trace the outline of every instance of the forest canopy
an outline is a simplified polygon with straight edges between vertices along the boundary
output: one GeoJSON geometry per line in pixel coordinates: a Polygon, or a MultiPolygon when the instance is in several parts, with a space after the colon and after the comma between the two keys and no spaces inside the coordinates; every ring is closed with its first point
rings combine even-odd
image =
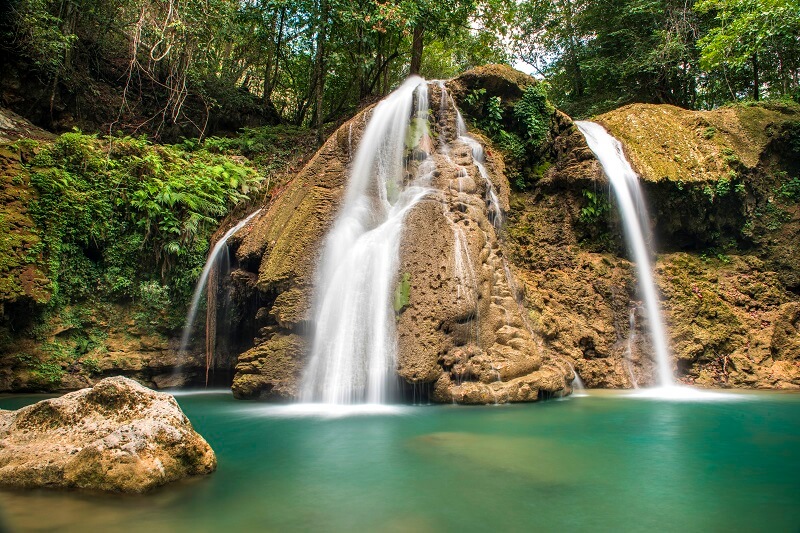
{"type": "Polygon", "coordinates": [[[84,109],[102,100],[98,83],[113,87],[120,98],[114,101],[110,128],[159,134],[176,124],[196,136],[258,123],[317,127],[350,115],[360,106],[386,94],[411,72],[430,78],[446,78],[483,63],[525,61],[536,76],[548,79],[552,102],[574,116],[586,116],[632,102],[669,103],[688,108],[713,108],[733,101],[800,97],[800,0],[393,0],[11,0],[2,16],[2,71],[24,72],[49,90],[37,97],[40,108],[76,107],[84,109]]]}

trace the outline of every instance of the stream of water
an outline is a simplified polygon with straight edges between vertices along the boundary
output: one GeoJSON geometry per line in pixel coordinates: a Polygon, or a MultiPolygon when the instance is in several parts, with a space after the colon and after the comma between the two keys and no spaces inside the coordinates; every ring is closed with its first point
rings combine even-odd
{"type": "Polygon", "coordinates": [[[325,241],[316,281],[313,307],[314,329],[310,358],[301,383],[301,401],[329,404],[383,404],[389,399],[396,356],[395,318],[391,299],[397,276],[400,238],[406,213],[428,192],[423,179],[404,184],[404,177],[407,133],[411,124],[423,135],[427,134],[428,109],[427,82],[418,77],[412,77],[375,107],[360,141],[349,176],[343,205],[325,241]]]}
{"type": "Polygon", "coordinates": [[[179,352],[184,353],[188,347],[191,336],[192,329],[199,307],[200,302],[212,270],[216,266],[219,259],[227,249],[227,243],[228,239],[245,226],[256,216],[261,212],[261,209],[257,209],[228,230],[216,243],[209,254],[206,262],[195,288],[182,335],[179,352]]]}
{"type": "Polygon", "coordinates": [[[599,161],[610,183],[619,207],[627,244],[630,248],[635,262],[638,281],[647,314],[651,340],[655,354],[657,383],[663,389],[672,389],[675,385],[671,358],[658,296],[654,280],[651,259],[652,252],[648,245],[652,241],[646,207],[638,176],[633,170],[626,158],[621,143],[611,135],[599,124],[576,120],[575,124],[584,136],[588,145],[599,161]]]}

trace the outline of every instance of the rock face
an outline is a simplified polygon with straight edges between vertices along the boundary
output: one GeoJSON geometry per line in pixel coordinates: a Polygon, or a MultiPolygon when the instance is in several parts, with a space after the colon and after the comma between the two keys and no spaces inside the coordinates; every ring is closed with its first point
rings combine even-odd
{"type": "Polygon", "coordinates": [[[196,432],[171,395],[152,391],[125,377],[103,379],[92,388],[77,391],[14,411],[0,411],[0,484],[20,488],[75,488],[104,491],[141,493],[170,482],[190,476],[212,473],[216,467],[215,454],[203,438],[196,432]]]}
{"type": "MultiPolygon", "coordinates": [[[[707,112],[692,112],[673,107],[636,104],[596,118],[623,142],[627,155],[644,182],[658,254],[655,270],[678,380],[709,386],[764,388],[800,388],[800,353],[797,348],[798,265],[800,261],[800,195],[792,188],[800,160],[793,139],[800,137],[800,110],[795,106],[738,107],[707,112]]],[[[622,232],[604,174],[567,116],[560,115],[552,128],[552,166],[530,191],[511,195],[508,228],[508,254],[522,282],[533,330],[544,340],[544,348],[569,359],[589,387],[629,387],[654,383],[647,326],[636,291],[635,274],[620,236],[622,232]]]]}
{"type": "MultiPolygon", "coordinates": [[[[437,147],[432,157],[436,166],[427,195],[408,213],[401,243],[398,282],[407,284],[407,298],[397,309],[398,353],[397,374],[408,384],[430,392],[435,401],[481,403],[535,400],[542,396],[568,392],[572,374],[568,367],[541,351],[525,323],[525,313],[494,224],[508,207],[509,184],[503,173],[503,161],[486,148],[486,140],[459,137],[456,108],[447,89],[432,82],[429,86],[429,101],[445,105],[432,105],[428,126],[435,140],[423,136],[414,141],[427,146],[407,146],[410,155],[437,147]],[[481,151],[487,154],[481,171],[481,151]]],[[[268,207],[242,241],[233,240],[240,269],[232,274],[235,298],[242,308],[250,306],[255,336],[253,346],[240,354],[233,384],[234,395],[241,398],[295,398],[307,357],[306,334],[313,326],[309,313],[321,243],[335,216],[347,182],[347,169],[372,110],[367,109],[338,129],[303,170],[268,207]]],[[[501,75],[490,69],[499,90],[507,91],[509,84],[522,94],[515,81],[500,83],[501,75]]],[[[418,161],[409,156],[408,181],[418,174],[418,161]]],[[[453,89],[464,93],[464,84],[455,81],[453,89]]],[[[527,84],[534,82],[529,77],[516,73],[527,84]]]]}
{"type": "Polygon", "coordinates": [[[336,131],[298,175],[276,194],[264,213],[251,223],[249,232],[242,238],[235,236],[229,241],[240,267],[231,273],[232,297],[250,322],[249,326],[254,338],[251,347],[239,355],[232,387],[235,395],[240,398],[294,398],[307,353],[304,333],[308,324],[314,277],[320,244],[336,213],[346,182],[346,169],[365,124],[369,110],[351,120],[336,131]]]}
{"type": "MultiPolygon", "coordinates": [[[[502,161],[484,148],[485,141],[457,135],[456,109],[450,104],[434,110],[435,128],[441,148],[435,156],[436,170],[431,184],[432,190],[408,215],[400,252],[402,274],[410,283],[408,303],[398,315],[398,374],[408,383],[418,386],[433,383],[433,399],[442,402],[473,403],[500,403],[536,400],[541,397],[568,391],[572,373],[565,365],[541,350],[526,324],[525,314],[512,272],[506,262],[498,232],[507,204],[509,187],[504,175],[502,161]],[[481,153],[489,153],[484,165],[481,153]]],[[[441,88],[432,88],[431,102],[450,101],[450,96],[441,88]]]]}

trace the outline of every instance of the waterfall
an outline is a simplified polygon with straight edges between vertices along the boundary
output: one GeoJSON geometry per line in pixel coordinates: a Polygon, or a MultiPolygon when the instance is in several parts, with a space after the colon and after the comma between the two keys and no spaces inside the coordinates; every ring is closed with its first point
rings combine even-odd
{"type": "Polygon", "coordinates": [[[213,268],[221,257],[223,253],[227,251],[227,240],[245,226],[262,210],[258,209],[239,222],[227,231],[211,250],[196,286],[183,330],[179,352],[183,354],[187,350],[192,330],[192,326],[195,320],[203,292],[206,286],[213,268]]]}
{"type": "MultiPolygon", "coordinates": [[[[397,350],[393,300],[399,265],[399,248],[405,214],[428,192],[426,176],[405,182],[407,139],[418,137],[424,140],[419,146],[430,146],[428,127],[428,84],[421,78],[413,76],[375,107],[363,133],[353,161],[341,209],[323,244],[320,266],[316,275],[312,308],[314,328],[309,362],[301,380],[300,401],[330,404],[385,403],[390,397],[397,350]]],[[[430,164],[421,164],[420,169],[432,168],[430,164]]],[[[418,157],[430,154],[413,154],[418,157]]]]}
{"type": "Polygon", "coordinates": [[[635,261],[639,288],[644,298],[651,338],[655,352],[658,383],[661,387],[674,387],[674,381],[669,350],[658,297],[653,277],[650,257],[651,253],[647,244],[651,239],[645,205],[638,177],[625,157],[621,143],[613,137],[600,125],[592,122],[578,121],[574,123],[584,136],[589,147],[596,156],[609,180],[620,209],[626,240],[632,252],[635,261]]]}

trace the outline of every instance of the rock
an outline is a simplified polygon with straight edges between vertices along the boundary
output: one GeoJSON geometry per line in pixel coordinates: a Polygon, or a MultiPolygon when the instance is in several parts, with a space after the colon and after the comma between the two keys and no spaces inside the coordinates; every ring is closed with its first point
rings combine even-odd
{"type": "Polygon", "coordinates": [[[194,429],[171,395],[150,390],[127,378],[115,377],[102,380],[93,387],[73,392],[58,398],[45,400],[15,411],[0,411],[0,485],[19,488],[74,488],[103,491],[142,493],[164,484],[190,476],[212,473],[216,467],[216,457],[209,445],[194,429]]]}
{"type": "MultiPolygon", "coordinates": [[[[296,393],[304,359],[303,327],[308,321],[315,272],[321,243],[338,209],[346,181],[346,169],[365,124],[370,107],[339,128],[326,142],[297,176],[276,193],[262,215],[250,225],[250,229],[240,243],[229,243],[242,268],[249,268],[257,280],[254,291],[243,291],[231,295],[237,306],[243,309],[251,307],[260,332],[253,345],[240,353],[232,387],[236,398],[292,399],[296,393]]],[[[237,270],[240,277],[245,273],[237,270]]]]}
{"type": "MultiPolygon", "coordinates": [[[[431,191],[408,212],[399,250],[400,266],[397,276],[408,284],[408,298],[397,309],[397,373],[404,381],[415,386],[438,383],[463,384],[464,391],[445,390],[438,398],[469,403],[492,403],[498,400],[482,386],[498,379],[504,383],[527,377],[529,381],[499,395],[500,401],[533,401],[539,399],[540,382],[532,377],[544,363],[552,362],[549,355],[540,353],[537,343],[525,325],[524,312],[515,300],[513,273],[505,268],[503,247],[486,205],[492,189],[500,216],[508,210],[510,189],[501,157],[486,139],[476,133],[474,145],[457,136],[455,107],[433,107],[430,112],[432,130],[438,131],[438,142],[448,142],[449,154],[433,153],[436,169],[431,175],[431,191]],[[485,177],[473,160],[473,150],[485,152],[485,177]],[[473,391],[463,382],[476,383],[473,391]]],[[[257,291],[252,295],[255,341],[239,353],[232,389],[236,397],[258,399],[295,399],[306,360],[307,339],[314,326],[309,312],[321,245],[338,209],[348,176],[347,169],[371,113],[370,107],[339,128],[298,175],[272,201],[235,251],[239,264],[257,275],[257,291]]],[[[510,68],[496,65],[472,71],[446,85],[457,98],[480,82],[489,85],[491,92],[518,99],[534,79],[510,68]]],[[[442,101],[441,87],[429,84],[430,102],[442,101]]],[[[419,171],[418,162],[411,159],[406,170],[411,177],[419,171]]],[[[561,373],[560,390],[568,388],[565,371],[561,373]]],[[[412,155],[422,147],[409,146],[412,155]]]]}
{"type": "Polygon", "coordinates": [[[47,140],[52,139],[56,136],[34,125],[26,119],[7,108],[0,107],[0,143],[7,143],[22,139],[28,139],[47,140]]]}
{"type": "MultiPolygon", "coordinates": [[[[720,387],[800,388],[800,346],[798,328],[800,237],[800,204],[775,176],[797,176],[797,158],[789,142],[800,115],[800,106],[739,106],[707,112],[686,111],[672,106],[633,104],[602,115],[596,119],[622,141],[627,155],[644,183],[658,255],[654,267],[677,378],[684,382],[720,387]]],[[[641,308],[633,266],[629,261],[616,208],[607,196],[608,182],[568,116],[557,113],[558,121],[551,132],[554,160],[544,175],[529,191],[511,194],[507,230],[507,256],[521,280],[532,327],[542,340],[542,351],[569,359],[588,387],[627,387],[652,385],[654,368],[646,317],[641,308]],[[594,216],[604,206],[606,215],[594,216]]]]}
{"type": "MultiPolygon", "coordinates": [[[[456,114],[453,108],[439,109],[433,111],[443,139],[449,143],[452,158],[436,154],[435,158],[438,174],[431,185],[433,190],[408,213],[400,248],[400,272],[410,280],[409,302],[398,315],[398,375],[413,385],[434,384],[435,401],[478,404],[539,400],[541,389],[548,394],[568,391],[568,372],[555,365],[549,372],[538,372],[543,364],[552,362],[553,353],[542,354],[530,330],[525,325],[524,311],[513,296],[518,293],[513,271],[504,261],[504,245],[489,217],[486,199],[489,186],[499,193],[500,211],[507,211],[509,187],[501,160],[485,138],[476,138],[486,156],[487,183],[471,156],[472,148],[466,141],[454,137],[456,114]],[[476,187],[452,187],[466,174],[476,187]]],[[[493,91],[511,91],[516,86],[518,98],[526,84],[533,83],[528,77],[509,68],[490,67],[487,74],[493,91]]],[[[483,71],[478,69],[451,82],[454,86],[471,81],[483,71]]],[[[440,101],[439,88],[432,88],[431,101],[440,101]]]]}

